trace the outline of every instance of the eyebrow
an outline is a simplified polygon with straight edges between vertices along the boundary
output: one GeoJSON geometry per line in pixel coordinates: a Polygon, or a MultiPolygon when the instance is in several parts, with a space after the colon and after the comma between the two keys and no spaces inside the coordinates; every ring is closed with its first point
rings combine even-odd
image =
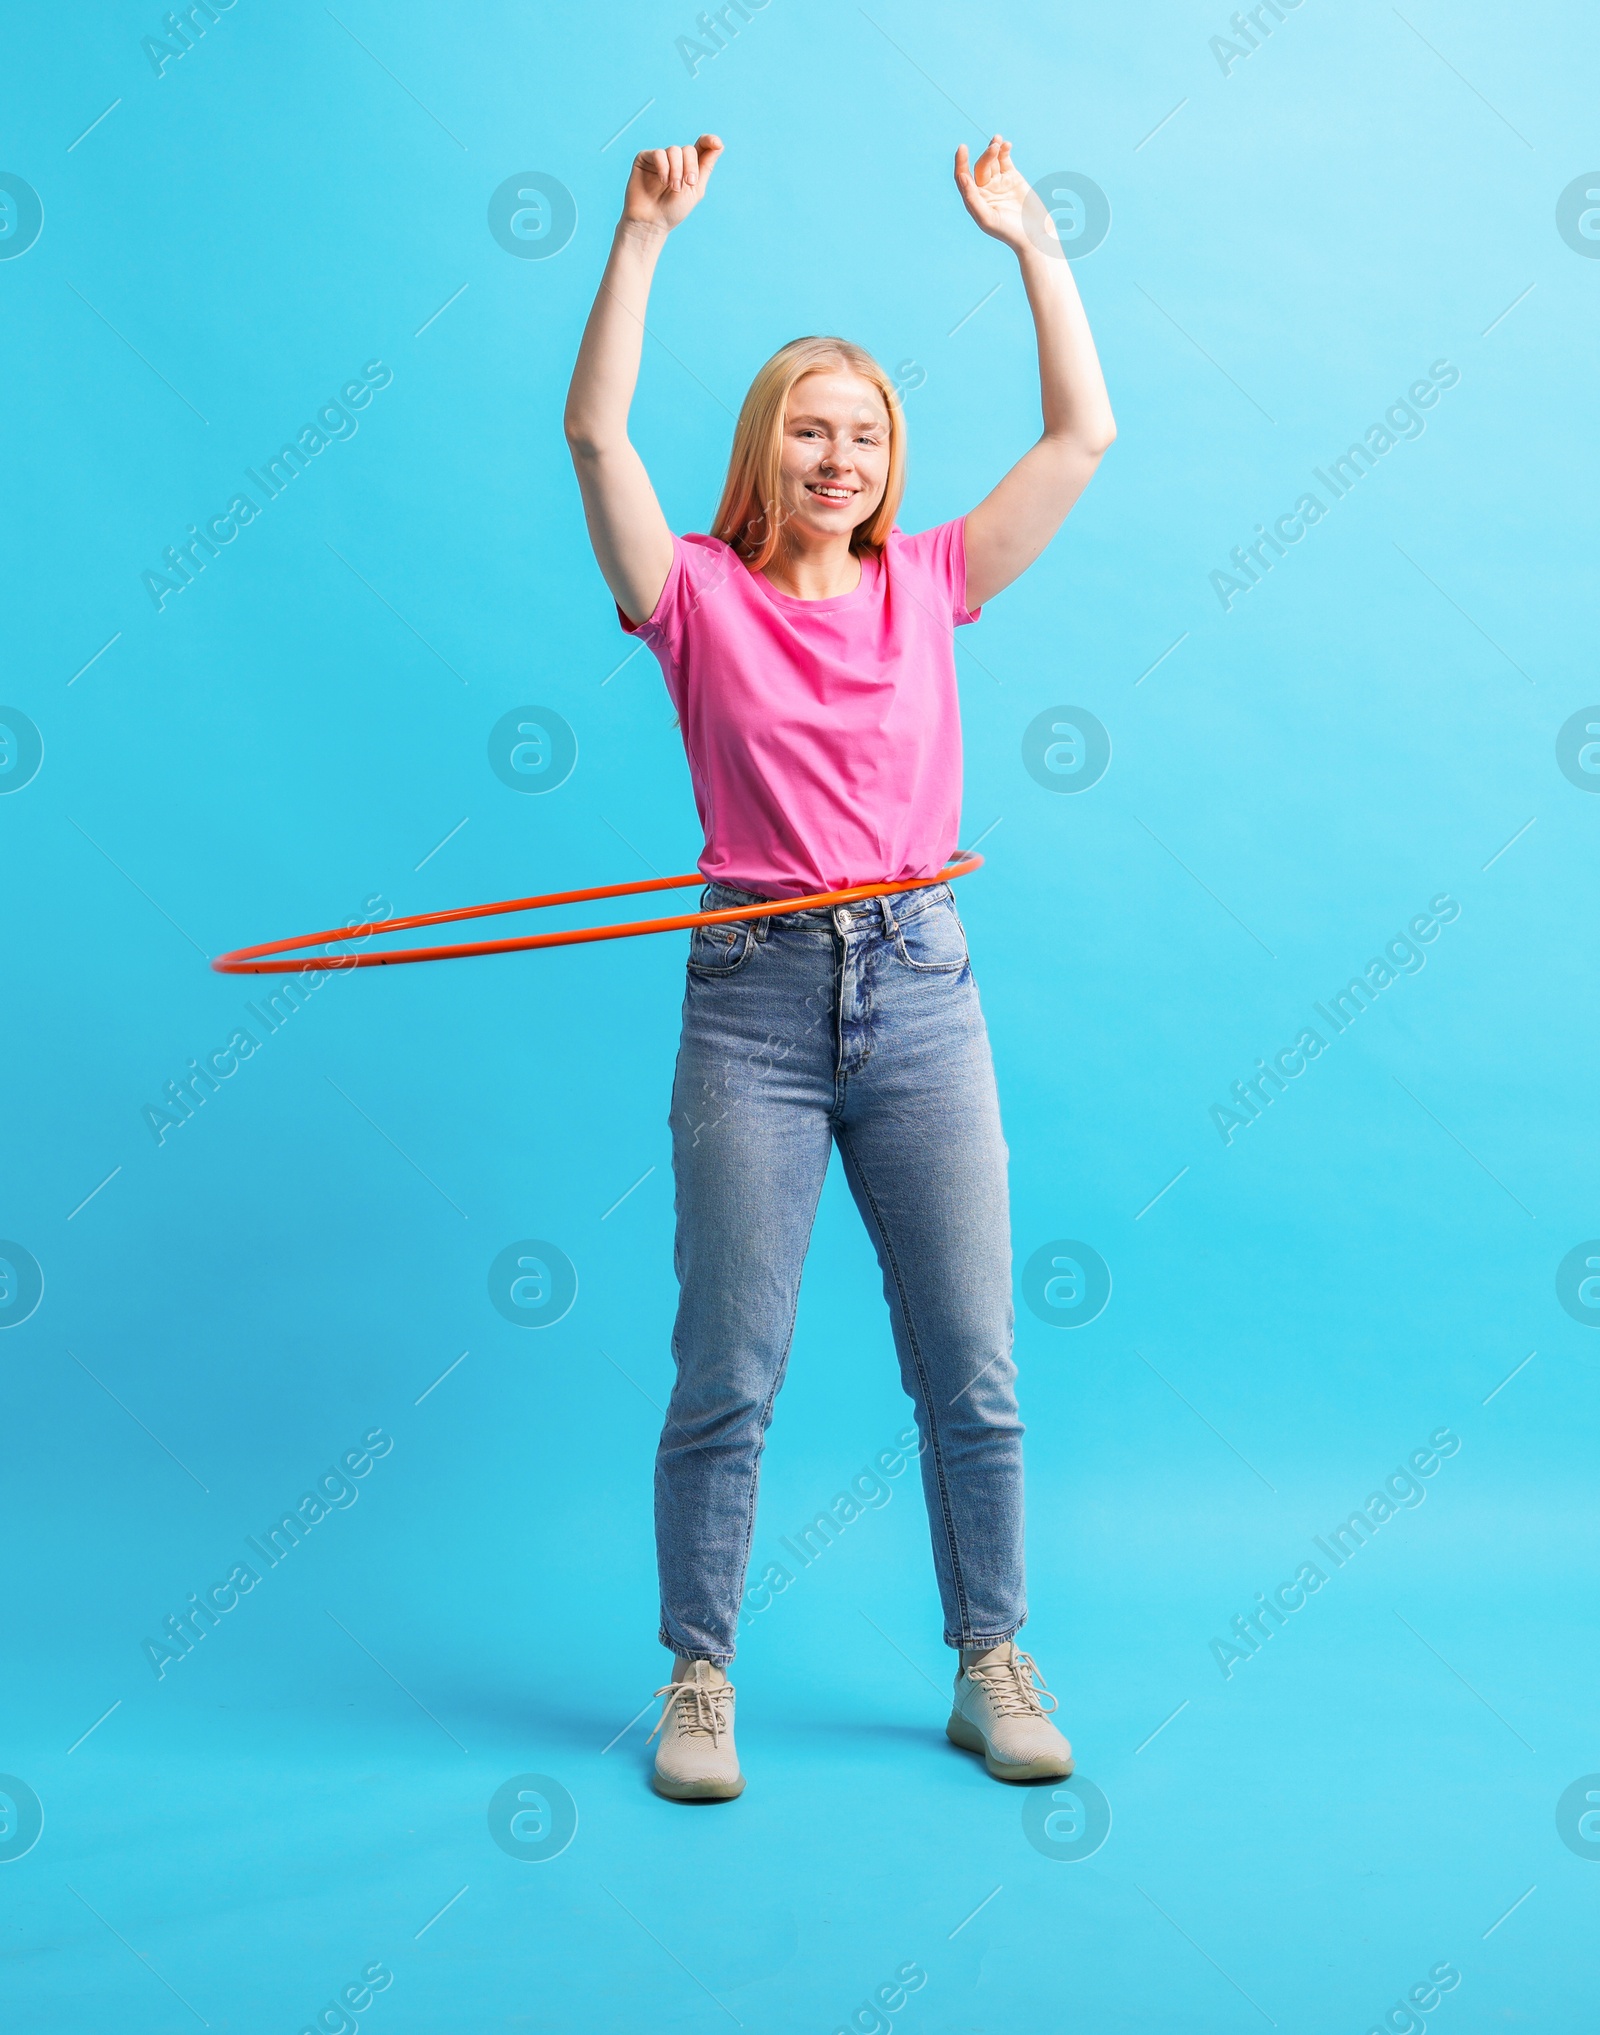
{"type": "MultiPolygon", "coordinates": [[[[831,429],[831,420],[814,413],[804,413],[791,417],[787,420],[789,427],[815,423],[831,429]]],[[[870,425],[880,427],[887,424],[888,418],[881,414],[875,417],[852,420],[852,428],[859,428],[863,425],[870,425]]]]}

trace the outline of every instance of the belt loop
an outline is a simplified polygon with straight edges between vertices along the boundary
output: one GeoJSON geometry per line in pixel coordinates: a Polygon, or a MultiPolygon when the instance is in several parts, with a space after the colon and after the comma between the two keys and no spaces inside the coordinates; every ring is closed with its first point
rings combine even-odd
{"type": "Polygon", "coordinates": [[[890,895],[885,893],[879,896],[878,901],[883,934],[886,939],[893,939],[897,931],[897,924],[892,907],[890,895]]]}

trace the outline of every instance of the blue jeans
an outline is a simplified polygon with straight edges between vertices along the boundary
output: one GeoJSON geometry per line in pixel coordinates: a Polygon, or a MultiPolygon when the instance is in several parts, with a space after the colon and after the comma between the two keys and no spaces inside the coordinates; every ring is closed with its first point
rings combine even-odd
{"type": "MultiPolygon", "coordinates": [[[[693,930],[672,1111],[680,1300],[673,1337],[676,1379],[657,1456],[655,1492],[662,1642],[679,1655],[724,1663],[731,1659],[755,1519],[760,1457],[789,1354],[804,1257],[833,1144],[878,1254],[904,1388],[914,1402],[934,1559],[949,1645],[974,1647],[1006,1640],[1025,1622],[1021,1437],[1014,1382],[1007,1164],[988,1040],[950,887],[940,883],[875,901],[693,930]]],[[[703,910],[760,901],[752,893],[709,884],[703,910]]]]}

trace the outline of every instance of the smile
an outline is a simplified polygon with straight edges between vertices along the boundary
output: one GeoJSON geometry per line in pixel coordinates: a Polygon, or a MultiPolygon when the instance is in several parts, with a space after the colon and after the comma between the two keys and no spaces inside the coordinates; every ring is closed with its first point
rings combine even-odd
{"type": "Polygon", "coordinates": [[[822,500],[841,503],[850,500],[855,490],[824,483],[807,483],[807,490],[822,500]]]}

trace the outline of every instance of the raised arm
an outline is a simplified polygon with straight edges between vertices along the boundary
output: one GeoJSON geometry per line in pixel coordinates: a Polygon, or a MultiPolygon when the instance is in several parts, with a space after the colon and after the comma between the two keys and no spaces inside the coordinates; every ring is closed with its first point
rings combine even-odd
{"type": "Polygon", "coordinates": [[[672,537],[644,466],[628,437],[628,416],[638,376],[649,291],[657,259],[669,231],[686,217],[702,194],[723,144],[709,133],[692,145],[642,151],[634,160],[611,252],[580,346],[565,408],[565,432],[581,491],[590,538],[603,577],[626,617],[637,625],[657,606],[672,563],[672,537]]]}
{"type": "Polygon", "coordinates": [[[967,606],[976,608],[1011,583],[1040,555],[1084,489],[1117,434],[1109,399],[1084,310],[1050,215],[1012,163],[1010,145],[997,135],[970,169],[965,144],[957,149],[954,174],[969,213],[983,230],[1012,248],[1017,255],[1037,334],[1043,420],[1043,434],[966,518],[967,606]]]}

